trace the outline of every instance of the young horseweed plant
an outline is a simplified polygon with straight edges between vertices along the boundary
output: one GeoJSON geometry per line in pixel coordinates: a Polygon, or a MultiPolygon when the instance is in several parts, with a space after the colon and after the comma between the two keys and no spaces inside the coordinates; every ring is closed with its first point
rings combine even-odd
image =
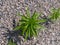
{"type": "Polygon", "coordinates": [[[28,7],[26,11],[26,12],[26,15],[20,15],[21,17],[20,21],[19,19],[19,24],[21,25],[17,26],[15,26],[17,27],[13,29],[16,30],[21,30],[21,34],[23,35],[25,39],[30,38],[34,36],[36,37],[38,34],[39,29],[42,28],[41,22],[42,23],[47,21],[44,19],[39,19],[39,15],[40,16],[42,15],[40,14],[35,11],[32,15],[31,17],[30,14],[28,7]]]}

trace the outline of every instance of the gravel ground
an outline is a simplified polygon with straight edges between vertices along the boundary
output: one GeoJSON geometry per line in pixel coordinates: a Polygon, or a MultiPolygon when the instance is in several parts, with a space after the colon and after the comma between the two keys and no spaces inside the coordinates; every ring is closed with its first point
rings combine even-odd
{"type": "MultiPolygon", "coordinates": [[[[16,16],[17,12],[20,12],[21,14],[25,14],[25,10],[27,6],[28,6],[31,12],[30,11],[31,15],[34,11],[35,9],[37,12],[41,12],[42,14],[47,16],[50,12],[50,10],[52,7],[57,8],[59,8],[60,6],[60,0],[0,0],[0,28],[1,26],[0,31],[0,45],[7,45],[8,42],[6,37],[4,37],[3,33],[7,33],[7,29],[4,29],[7,28],[10,30],[13,30],[13,25],[17,23],[19,19],[19,18],[20,17],[16,16]],[[14,19],[16,21],[17,22],[13,23],[14,19]],[[4,27],[5,27],[5,28],[1,28],[4,27]]],[[[20,36],[21,39],[20,44],[17,45],[60,45],[60,22],[58,19],[54,24],[50,24],[49,27],[44,30],[38,33],[40,34],[38,35],[37,39],[35,38],[31,40],[28,40],[24,42],[23,40],[25,40],[21,37],[23,36],[20,36]]],[[[17,41],[17,43],[18,43],[18,42],[17,41]]]]}

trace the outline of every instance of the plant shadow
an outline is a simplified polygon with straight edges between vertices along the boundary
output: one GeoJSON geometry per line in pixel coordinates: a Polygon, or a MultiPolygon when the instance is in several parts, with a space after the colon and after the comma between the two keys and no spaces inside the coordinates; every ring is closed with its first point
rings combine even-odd
{"type": "Polygon", "coordinates": [[[21,38],[18,36],[22,36],[21,33],[21,31],[19,30],[16,31],[12,30],[12,31],[7,28],[3,27],[3,28],[7,29],[7,33],[4,33],[4,36],[7,38],[8,42],[11,38],[15,44],[16,42],[16,45],[20,44],[19,45],[21,44],[21,38]]]}

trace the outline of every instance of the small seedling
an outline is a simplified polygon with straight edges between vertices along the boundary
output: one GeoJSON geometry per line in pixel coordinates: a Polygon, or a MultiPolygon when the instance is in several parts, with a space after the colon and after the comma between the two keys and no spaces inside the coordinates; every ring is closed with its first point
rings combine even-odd
{"type": "Polygon", "coordinates": [[[8,42],[8,45],[16,45],[16,43],[12,41],[14,40],[10,39],[8,42]]]}
{"type": "Polygon", "coordinates": [[[32,15],[31,17],[30,14],[28,7],[27,9],[26,11],[26,15],[22,15],[18,14],[22,17],[21,18],[19,21],[19,26],[15,26],[17,27],[13,30],[21,30],[22,33],[21,34],[26,38],[24,39],[31,38],[34,36],[36,37],[38,34],[40,28],[44,28],[43,27],[40,23],[46,22],[46,19],[40,19],[38,18],[42,15],[40,14],[35,11],[32,15]]]}
{"type": "Polygon", "coordinates": [[[55,9],[57,8],[53,8],[51,11],[51,13],[49,17],[52,21],[56,21],[60,16],[60,8],[55,9]]]}

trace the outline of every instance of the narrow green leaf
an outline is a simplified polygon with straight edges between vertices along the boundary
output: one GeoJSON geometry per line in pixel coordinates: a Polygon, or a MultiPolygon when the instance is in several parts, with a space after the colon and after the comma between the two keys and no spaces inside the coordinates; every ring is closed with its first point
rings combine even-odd
{"type": "Polygon", "coordinates": [[[30,32],[31,34],[30,29],[30,27],[28,31],[29,33],[29,37],[31,37],[30,32]]]}
{"type": "Polygon", "coordinates": [[[25,27],[24,25],[23,34],[23,36],[28,27],[28,23],[25,27]]]}
{"type": "Polygon", "coordinates": [[[28,29],[26,32],[25,39],[29,38],[28,37],[28,29]]]}
{"type": "Polygon", "coordinates": [[[37,36],[37,32],[35,28],[34,30],[34,28],[31,24],[31,29],[34,36],[37,36]]]}
{"type": "Polygon", "coordinates": [[[45,19],[39,19],[41,20],[36,20],[37,23],[42,23],[48,21],[45,19]]]}
{"type": "Polygon", "coordinates": [[[41,14],[40,14],[35,11],[34,12],[32,16],[33,19],[37,19],[41,14]]]}

